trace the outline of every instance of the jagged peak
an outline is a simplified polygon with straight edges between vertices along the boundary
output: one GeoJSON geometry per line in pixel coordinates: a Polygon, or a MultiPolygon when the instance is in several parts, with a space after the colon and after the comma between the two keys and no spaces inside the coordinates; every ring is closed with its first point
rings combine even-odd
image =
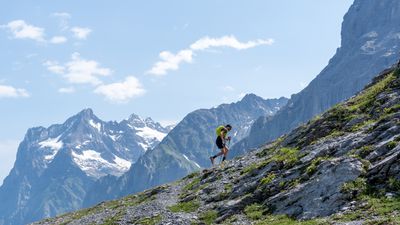
{"type": "Polygon", "coordinates": [[[77,114],[79,116],[83,118],[92,118],[94,115],[93,110],[90,108],[86,108],[84,109],[77,114]]]}
{"type": "Polygon", "coordinates": [[[266,100],[261,97],[257,95],[252,93],[249,93],[245,95],[241,100],[243,102],[253,101],[257,101],[262,100],[262,101],[266,100]]]}

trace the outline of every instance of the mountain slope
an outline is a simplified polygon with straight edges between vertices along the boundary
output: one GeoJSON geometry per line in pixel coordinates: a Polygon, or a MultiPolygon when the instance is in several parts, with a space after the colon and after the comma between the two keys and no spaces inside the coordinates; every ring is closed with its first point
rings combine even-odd
{"type": "Polygon", "coordinates": [[[387,0],[383,1],[369,0],[356,0],[353,4],[345,16],[343,21],[341,34],[342,38],[341,46],[329,63],[315,79],[303,90],[299,93],[291,97],[286,107],[279,112],[273,117],[261,117],[254,123],[251,129],[250,136],[233,148],[235,153],[241,154],[243,150],[257,147],[266,141],[272,140],[287,132],[316,115],[321,113],[330,107],[350,97],[359,91],[380,71],[392,65],[399,58],[400,44],[400,1],[396,0],[387,0]]]}
{"type": "Polygon", "coordinates": [[[216,223],[233,224],[355,224],[400,224],[400,192],[400,66],[383,71],[363,92],[343,103],[337,105],[326,112],[275,141],[245,155],[228,162],[225,166],[203,172],[194,173],[177,182],[152,189],[136,195],[128,196],[122,199],[99,204],[95,207],[40,222],[35,224],[103,224],[124,224],[128,223],[143,224],[212,224],[216,223]]]}
{"type": "Polygon", "coordinates": [[[162,142],[153,149],[149,151],[134,164],[128,172],[118,179],[114,177],[107,177],[99,181],[98,183],[88,196],[85,202],[85,206],[89,206],[103,200],[111,199],[146,189],[161,184],[175,180],[184,176],[203,167],[208,167],[210,163],[209,157],[213,154],[217,153],[215,145],[215,128],[220,125],[230,123],[233,127],[231,134],[233,144],[248,135],[249,129],[254,120],[263,115],[272,115],[287,103],[285,98],[265,100],[253,94],[248,94],[240,102],[229,104],[224,104],[212,109],[203,109],[197,110],[189,114],[164,138],[162,142]]]}
{"type": "Polygon", "coordinates": [[[149,118],[144,120],[133,114],[130,118],[119,123],[115,122],[104,122],[95,116],[91,109],[87,109],[68,119],[64,124],[53,125],[48,128],[38,127],[29,129],[23,141],[19,146],[15,165],[0,188],[0,224],[21,224],[81,208],[83,200],[87,192],[96,180],[107,175],[119,176],[126,172],[130,167],[145,151],[159,143],[169,130],[160,126],[149,118]]]}

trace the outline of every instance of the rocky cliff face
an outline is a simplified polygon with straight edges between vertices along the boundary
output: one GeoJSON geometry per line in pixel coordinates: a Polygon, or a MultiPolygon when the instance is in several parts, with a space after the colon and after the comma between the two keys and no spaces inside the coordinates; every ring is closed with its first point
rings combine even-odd
{"type": "Polygon", "coordinates": [[[306,122],[314,116],[321,113],[337,103],[349,98],[362,89],[366,84],[370,82],[374,75],[380,71],[394,64],[400,56],[400,1],[396,0],[386,0],[382,1],[370,0],[356,0],[345,16],[342,26],[342,39],[341,46],[325,68],[306,88],[299,93],[291,97],[286,107],[279,112],[273,117],[261,117],[254,124],[251,129],[250,136],[234,147],[234,152],[241,155],[243,150],[257,147],[266,141],[272,140],[289,131],[302,123],[306,122]]]}
{"type": "Polygon", "coordinates": [[[102,200],[111,199],[147,189],[151,187],[178,179],[192,172],[210,165],[209,157],[217,153],[215,145],[215,128],[222,124],[230,123],[233,127],[231,134],[233,144],[247,136],[252,123],[259,117],[263,115],[272,115],[287,103],[287,99],[283,98],[266,100],[253,94],[248,94],[241,101],[230,104],[224,104],[212,109],[203,109],[197,110],[187,115],[166,137],[162,142],[153,149],[149,151],[134,164],[128,172],[119,178],[110,176],[100,180],[87,197],[85,201],[85,206],[89,206],[102,200]]]}
{"type": "Polygon", "coordinates": [[[105,122],[96,117],[91,109],[86,109],[69,119],[63,124],[52,125],[48,128],[40,127],[29,129],[18,150],[17,159],[13,168],[0,189],[0,224],[21,224],[81,208],[85,196],[90,187],[100,178],[108,175],[119,176],[128,171],[130,167],[145,151],[159,143],[169,130],[160,126],[149,118],[144,120],[133,114],[130,118],[119,123],[115,122],[105,122]]]}
{"type": "Polygon", "coordinates": [[[217,223],[234,224],[400,224],[400,218],[400,85],[400,67],[386,70],[376,77],[368,87],[356,96],[343,103],[336,106],[286,135],[242,157],[236,158],[219,167],[201,172],[194,173],[177,182],[165,185],[118,200],[102,203],[92,208],[40,222],[35,224],[125,224],[129,223],[140,224],[213,224],[217,223]]]}

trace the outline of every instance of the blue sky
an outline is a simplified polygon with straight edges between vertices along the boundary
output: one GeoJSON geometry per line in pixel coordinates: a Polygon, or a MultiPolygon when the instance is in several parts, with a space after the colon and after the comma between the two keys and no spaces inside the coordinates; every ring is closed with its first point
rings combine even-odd
{"type": "Polygon", "coordinates": [[[199,108],[209,108],[224,103],[237,101],[246,93],[254,93],[265,98],[289,97],[304,88],[324,67],[340,45],[340,26],[344,15],[353,0],[304,0],[300,1],[286,0],[263,0],[241,1],[215,0],[189,1],[119,1],[89,0],[83,1],[18,0],[3,2],[0,11],[0,62],[0,113],[0,180],[7,174],[14,161],[17,145],[23,138],[27,129],[36,126],[48,126],[55,123],[60,123],[85,108],[91,107],[102,120],[121,120],[133,113],[167,123],[180,120],[188,113],[199,108]]]}

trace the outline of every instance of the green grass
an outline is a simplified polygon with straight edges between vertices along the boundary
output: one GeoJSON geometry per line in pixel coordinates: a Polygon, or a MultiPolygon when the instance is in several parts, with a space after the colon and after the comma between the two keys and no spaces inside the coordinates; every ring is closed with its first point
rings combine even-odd
{"type": "Polygon", "coordinates": [[[396,147],[398,143],[395,141],[390,141],[390,142],[386,144],[386,147],[391,150],[395,148],[396,147]]]}
{"type": "Polygon", "coordinates": [[[250,164],[250,165],[244,168],[240,173],[241,175],[249,173],[251,173],[256,170],[258,170],[266,166],[269,162],[270,161],[262,161],[264,162],[250,164]]]}
{"type": "Polygon", "coordinates": [[[370,145],[366,145],[368,146],[364,146],[360,149],[359,154],[362,157],[360,158],[365,158],[367,156],[372,152],[374,151],[374,147],[370,145]]]}
{"type": "Polygon", "coordinates": [[[193,212],[197,210],[199,208],[200,204],[197,200],[191,200],[193,201],[185,202],[180,202],[174,205],[168,207],[168,209],[172,212],[193,212]]]}
{"type": "Polygon", "coordinates": [[[372,86],[363,91],[361,94],[350,100],[351,104],[349,108],[351,112],[358,111],[365,111],[365,110],[373,105],[375,101],[377,95],[385,91],[385,90],[389,85],[396,78],[393,72],[372,86]]]}
{"type": "Polygon", "coordinates": [[[158,215],[154,217],[148,217],[141,219],[134,224],[147,225],[154,225],[159,223],[160,221],[161,223],[162,217],[159,215],[158,215]]]}
{"type": "Polygon", "coordinates": [[[397,104],[389,108],[385,108],[384,111],[385,114],[391,114],[399,111],[400,109],[400,104],[397,104]]]}
{"type": "Polygon", "coordinates": [[[345,134],[345,132],[336,130],[333,130],[332,133],[328,134],[330,135],[325,136],[325,138],[332,138],[339,137],[345,134]]]}
{"type": "Polygon", "coordinates": [[[260,185],[266,185],[272,182],[276,177],[277,176],[273,173],[269,173],[271,174],[267,174],[269,175],[261,179],[260,183],[262,184],[260,185]]]}
{"type": "Polygon", "coordinates": [[[327,157],[318,157],[317,159],[316,157],[306,169],[306,173],[310,176],[314,174],[316,171],[318,166],[323,160],[327,160],[329,158],[327,157]]]}
{"type": "Polygon", "coordinates": [[[352,132],[356,132],[360,130],[364,127],[374,123],[377,121],[370,119],[368,120],[367,120],[361,123],[357,124],[352,127],[351,127],[350,131],[352,132]]]}
{"type": "Polygon", "coordinates": [[[199,219],[204,223],[208,225],[213,224],[216,219],[217,219],[218,215],[217,211],[213,210],[210,210],[206,211],[200,214],[199,219]]]}
{"type": "Polygon", "coordinates": [[[256,154],[259,158],[265,157],[265,156],[269,155],[269,154],[274,152],[281,144],[284,140],[284,137],[283,136],[278,138],[272,143],[271,143],[270,147],[264,149],[260,152],[256,154]]]}
{"type": "Polygon", "coordinates": [[[124,198],[119,204],[120,204],[126,207],[131,207],[139,205],[144,203],[149,202],[155,199],[155,196],[153,195],[148,196],[144,194],[140,194],[138,195],[132,195],[124,198]]]}
{"type": "Polygon", "coordinates": [[[248,205],[244,210],[245,213],[248,218],[254,221],[255,220],[259,220],[263,218],[263,212],[265,211],[263,206],[259,204],[255,203],[254,204],[248,205]]]}
{"type": "Polygon", "coordinates": [[[196,172],[192,173],[183,178],[182,180],[185,180],[193,178],[200,175],[200,172],[196,172]]]}
{"type": "Polygon", "coordinates": [[[220,194],[220,198],[222,199],[226,199],[231,194],[233,189],[233,185],[231,184],[226,184],[224,187],[224,191],[220,194]]]}
{"type": "Polygon", "coordinates": [[[256,225],[323,225],[330,224],[325,221],[326,220],[321,219],[317,219],[305,221],[299,221],[291,218],[285,215],[268,215],[270,216],[266,216],[264,219],[257,222],[256,225]]]}
{"type": "Polygon", "coordinates": [[[357,178],[356,180],[345,183],[342,185],[341,190],[344,193],[351,193],[356,192],[359,194],[367,193],[365,192],[368,190],[367,183],[365,178],[357,178]]]}
{"type": "Polygon", "coordinates": [[[283,163],[285,169],[286,168],[290,168],[294,166],[299,160],[299,150],[296,148],[290,148],[286,147],[278,150],[278,151],[270,160],[270,161],[274,161],[279,163],[283,163]]]}
{"type": "Polygon", "coordinates": [[[393,177],[391,177],[388,182],[389,186],[390,189],[397,192],[400,192],[400,180],[397,179],[393,177]]]}
{"type": "Polygon", "coordinates": [[[199,184],[200,184],[201,178],[202,177],[197,177],[195,178],[189,183],[184,187],[183,186],[183,191],[186,191],[193,190],[193,188],[199,184]]]}
{"type": "Polygon", "coordinates": [[[400,224],[400,217],[398,213],[400,210],[400,198],[396,198],[376,197],[368,195],[360,196],[359,201],[365,203],[364,205],[356,209],[346,213],[334,215],[330,219],[334,221],[347,222],[358,220],[367,220],[366,224],[394,224],[400,224]]]}

